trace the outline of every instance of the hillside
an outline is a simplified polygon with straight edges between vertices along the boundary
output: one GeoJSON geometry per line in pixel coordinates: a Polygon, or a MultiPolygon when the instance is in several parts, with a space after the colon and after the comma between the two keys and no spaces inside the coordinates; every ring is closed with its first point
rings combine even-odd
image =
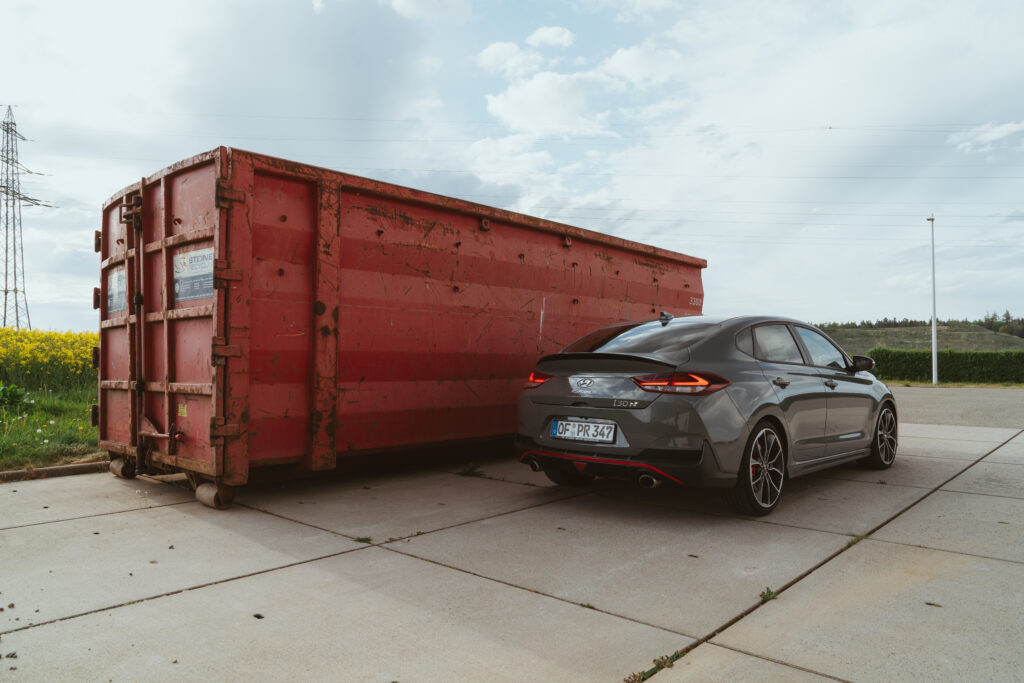
{"type": "MultiPolygon", "coordinates": [[[[876,346],[894,349],[910,349],[931,350],[931,327],[921,327],[870,329],[823,327],[822,329],[850,354],[865,355],[868,350],[876,346]]],[[[937,332],[939,350],[972,350],[976,351],[1001,350],[1024,350],[1024,339],[1006,334],[998,334],[978,325],[949,327],[939,325],[937,332]]]]}

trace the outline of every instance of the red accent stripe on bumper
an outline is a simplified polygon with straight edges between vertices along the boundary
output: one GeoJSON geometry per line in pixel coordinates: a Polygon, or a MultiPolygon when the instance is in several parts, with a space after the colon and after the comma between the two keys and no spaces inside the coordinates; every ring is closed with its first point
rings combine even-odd
{"type": "Polygon", "coordinates": [[[581,461],[632,467],[640,468],[650,470],[678,484],[683,484],[680,480],[655,467],[648,464],[629,461],[565,454],[534,450],[523,452],[520,458],[520,462],[523,462],[526,457],[530,455],[560,458],[572,461],[581,461]]]}

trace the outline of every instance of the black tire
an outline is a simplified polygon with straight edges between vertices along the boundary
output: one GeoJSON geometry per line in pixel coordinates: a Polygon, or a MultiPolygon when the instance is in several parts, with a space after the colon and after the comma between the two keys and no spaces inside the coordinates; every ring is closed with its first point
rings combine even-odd
{"type": "Polygon", "coordinates": [[[860,461],[866,468],[879,470],[886,469],[893,464],[898,446],[898,424],[896,414],[891,404],[887,403],[882,406],[877,419],[871,447],[870,455],[860,461]]]}
{"type": "Polygon", "coordinates": [[[594,480],[595,476],[567,470],[545,469],[544,473],[552,482],[560,486],[580,487],[589,484],[594,480]]]}
{"type": "Polygon", "coordinates": [[[786,452],[785,442],[778,428],[769,420],[762,420],[754,427],[745,449],[736,485],[730,492],[730,497],[734,507],[742,514],[760,516],[770,513],[776,506],[781,496],[787,478],[785,466],[786,452]]]}

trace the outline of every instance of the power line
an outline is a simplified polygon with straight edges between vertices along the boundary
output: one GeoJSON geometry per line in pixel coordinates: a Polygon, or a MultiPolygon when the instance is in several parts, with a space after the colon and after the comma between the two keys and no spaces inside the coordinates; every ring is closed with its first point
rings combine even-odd
{"type": "MultiPolygon", "coordinates": [[[[162,116],[208,118],[225,118],[271,120],[296,120],[309,121],[313,120],[343,122],[367,122],[443,124],[466,124],[496,126],[505,125],[501,122],[490,119],[393,118],[297,114],[263,114],[227,112],[188,112],[146,111],[134,110],[134,113],[146,116],[162,116]]],[[[826,123],[808,123],[774,127],[783,130],[824,130],[829,131],[862,130],[919,129],[954,128],[958,133],[963,129],[970,129],[993,125],[992,121],[976,123],[906,123],[902,122],[866,124],[826,123]]],[[[733,123],[722,123],[718,124],[694,122],[695,126],[723,129],[734,128],[755,128],[755,124],[733,123]]],[[[613,125],[622,125],[621,121],[613,125]]],[[[554,121],[550,119],[542,122],[554,121]]]]}
{"type": "MultiPolygon", "coordinates": [[[[628,222],[684,222],[694,224],[751,225],[769,225],[811,227],[820,228],[843,228],[848,227],[890,229],[909,228],[908,223],[892,224],[864,223],[824,223],[816,225],[806,222],[766,221],[723,220],[696,218],[661,218],[598,216],[585,216],[572,214],[568,215],[555,213],[550,215],[557,216],[558,221],[563,219],[585,221],[628,222]]],[[[988,226],[956,225],[944,226],[944,228],[951,228],[975,230],[1002,229],[1024,229],[1024,223],[1017,225],[1002,225],[988,226]]],[[[526,210],[532,210],[539,207],[532,207],[526,210]]]]}

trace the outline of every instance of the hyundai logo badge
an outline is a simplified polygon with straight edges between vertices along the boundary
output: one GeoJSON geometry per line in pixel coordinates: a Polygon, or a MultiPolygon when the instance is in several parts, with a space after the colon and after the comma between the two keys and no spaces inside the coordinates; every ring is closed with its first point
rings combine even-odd
{"type": "Polygon", "coordinates": [[[593,385],[594,381],[593,379],[586,378],[578,381],[576,386],[583,388],[589,387],[593,385]]]}

